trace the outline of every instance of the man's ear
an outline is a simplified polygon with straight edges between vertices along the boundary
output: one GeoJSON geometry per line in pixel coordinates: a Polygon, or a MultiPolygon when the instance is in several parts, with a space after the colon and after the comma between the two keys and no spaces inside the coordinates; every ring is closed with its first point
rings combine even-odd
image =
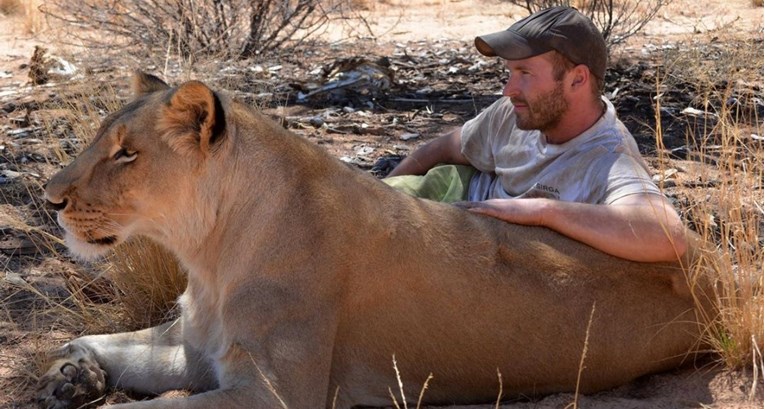
{"type": "Polygon", "coordinates": [[[159,91],[166,90],[170,88],[166,83],[156,76],[137,70],[135,70],[132,79],[132,89],[134,98],[138,98],[144,95],[159,91]]]}
{"type": "Polygon", "coordinates": [[[572,89],[576,90],[580,88],[585,87],[589,90],[589,81],[592,80],[590,72],[588,67],[582,64],[580,64],[572,68],[568,73],[569,83],[572,89]]]}
{"type": "Polygon", "coordinates": [[[175,91],[160,115],[158,126],[166,141],[175,151],[184,154],[195,154],[200,153],[207,156],[214,151],[225,132],[225,114],[221,103],[215,93],[204,84],[198,81],[189,81],[178,87],[175,91]]]}

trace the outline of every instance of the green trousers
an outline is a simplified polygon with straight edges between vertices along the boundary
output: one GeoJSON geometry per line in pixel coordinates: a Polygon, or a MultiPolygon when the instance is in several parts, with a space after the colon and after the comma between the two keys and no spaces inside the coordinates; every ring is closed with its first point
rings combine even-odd
{"type": "Polygon", "coordinates": [[[468,189],[471,178],[478,171],[471,166],[455,165],[440,165],[431,169],[424,175],[410,175],[396,176],[382,179],[383,182],[403,192],[416,197],[442,202],[449,203],[466,200],[468,195],[468,189]]]}

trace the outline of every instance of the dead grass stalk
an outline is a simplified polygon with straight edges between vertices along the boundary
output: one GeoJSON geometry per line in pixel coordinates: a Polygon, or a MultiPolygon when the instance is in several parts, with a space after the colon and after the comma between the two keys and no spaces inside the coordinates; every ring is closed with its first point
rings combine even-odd
{"type": "MultiPolygon", "coordinates": [[[[398,385],[400,396],[402,400],[400,406],[398,400],[390,386],[388,390],[394,406],[398,409],[401,409],[402,404],[404,409],[408,409],[407,399],[404,390],[404,386],[395,355],[392,356],[393,368],[394,368],[398,385]]],[[[418,400],[415,408],[420,409],[425,393],[428,388],[429,383],[434,377],[432,373],[430,373],[424,382],[419,394],[418,400]]]]}
{"type": "Polygon", "coordinates": [[[566,409],[579,409],[579,394],[582,375],[585,368],[584,362],[585,362],[588,350],[591,328],[597,303],[593,302],[591,312],[588,320],[583,347],[580,359],[580,363],[578,369],[576,385],[574,393],[574,401],[567,406],[566,405],[566,409]]]}

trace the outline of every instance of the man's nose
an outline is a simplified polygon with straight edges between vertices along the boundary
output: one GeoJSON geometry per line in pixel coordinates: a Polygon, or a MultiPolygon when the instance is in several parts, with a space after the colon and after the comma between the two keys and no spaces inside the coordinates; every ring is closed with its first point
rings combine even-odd
{"type": "Polygon", "coordinates": [[[517,87],[515,87],[512,77],[510,77],[506,82],[504,87],[503,90],[503,96],[511,97],[517,95],[517,87]]]}

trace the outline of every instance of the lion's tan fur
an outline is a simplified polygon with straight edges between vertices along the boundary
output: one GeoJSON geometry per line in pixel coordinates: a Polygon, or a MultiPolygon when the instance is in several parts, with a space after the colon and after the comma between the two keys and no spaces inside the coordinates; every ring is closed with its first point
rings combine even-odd
{"type": "Polygon", "coordinates": [[[396,382],[391,360],[394,354],[409,396],[415,398],[422,382],[434,373],[424,400],[433,403],[478,403],[497,399],[497,370],[501,371],[506,397],[574,390],[590,312],[595,307],[580,391],[587,393],[616,386],[645,374],[669,369],[690,361],[699,344],[701,330],[686,276],[699,250],[693,246],[680,263],[641,264],[614,258],[542,228],[512,225],[452,207],[406,196],[330,157],[326,152],[282,128],[246,106],[212,91],[196,81],[170,90],[138,76],[138,100],[106,120],[92,146],[47,185],[48,200],[63,207],[59,215],[76,252],[97,254],[135,233],[151,237],[174,251],[188,271],[189,285],[181,300],[183,311],[180,323],[138,333],[87,337],[71,342],[91,351],[113,385],[156,392],[185,385],[204,393],[173,401],[158,399],[142,403],[143,407],[279,407],[281,399],[290,409],[330,406],[339,387],[337,407],[390,404],[388,386],[396,382]],[[121,147],[138,153],[133,162],[117,163],[111,159],[121,147]],[[179,363],[167,355],[181,350],[186,361],[179,363]],[[127,338],[137,346],[132,350],[117,349],[127,338]],[[132,366],[119,365],[116,356],[134,361],[132,366]],[[177,346],[161,353],[158,344],[177,346]]]}

